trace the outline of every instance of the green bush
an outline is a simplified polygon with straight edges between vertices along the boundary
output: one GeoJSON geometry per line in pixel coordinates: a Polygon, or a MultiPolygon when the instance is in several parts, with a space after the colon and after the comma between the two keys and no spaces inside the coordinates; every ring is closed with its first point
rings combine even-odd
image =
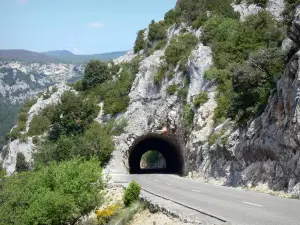
{"type": "Polygon", "coordinates": [[[134,202],[139,200],[139,195],[141,190],[141,186],[137,183],[134,181],[132,181],[126,189],[123,196],[123,202],[126,207],[130,206],[134,202]]]}
{"type": "Polygon", "coordinates": [[[20,173],[4,178],[1,183],[0,194],[1,203],[0,206],[0,224],[21,224],[25,225],[40,224],[75,224],[79,218],[89,214],[93,210],[103,201],[103,196],[101,192],[104,188],[104,183],[101,176],[101,170],[99,166],[99,162],[95,159],[89,161],[85,161],[81,159],[72,159],[71,161],[58,164],[53,164],[48,167],[43,167],[36,171],[20,173]]]}
{"type": "Polygon", "coordinates": [[[190,33],[186,33],[188,34],[181,34],[177,37],[175,37],[171,40],[170,45],[166,48],[165,53],[166,60],[167,64],[176,67],[176,65],[180,62],[181,65],[185,65],[191,52],[196,46],[198,42],[198,40],[196,36],[190,33]]]}
{"type": "Polygon", "coordinates": [[[276,80],[278,80],[284,68],[284,58],[279,47],[283,36],[281,27],[267,12],[262,11],[255,15],[248,16],[245,22],[241,22],[237,19],[227,18],[221,15],[214,15],[207,20],[204,25],[204,31],[202,37],[202,41],[206,44],[212,47],[214,54],[214,67],[205,72],[205,78],[209,80],[214,80],[218,83],[216,100],[218,104],[214,114],[215,122],[219,123],[225,120],[228,116],[243,123],[247,121],[252,117],[257,116],[263,109],[267,102],[271,89],[275,87],[276,80]]]}
{"type": "Polygon", "coordinates": [[[91,60],[86,66],[85,68],[84,77],[82,81],[83,88],[86,90],[87,89],[98,84],[104,83],[109,77],[109,70],[107,64],[103,62],[96,60],[91,60]]]}
{"type": "Polygon", "coordinates": [[[145,30],[140,30],[137,35],[137,36],[134,47],[134,53],[138,53],[141,50],[145,49],[146,42],[145,42],[144,38],[144,34],[145,30]]]}
{"type": "Polygon", "coordinates": [[[50,128],[50,120],[45,116],[43,116],[35,115],[32,120],[30,124],[29,131],[29,135],[33,136],[34,135],[41,135],[50,128]]]}
{"type": "Polygon", "coordinates": [[[173,95],[177,92],[178,86],[179,85],[173,84],[169,86],[167,90],[168,94],[173,95]]]}
{"type": "Polygon", "coordinates": [[[106,128],[101,125],[97,123],[95,123],[90,126],[92,127],[88,129],[84,135],[84,139],[88,144],[90,147],[92,151],[92,155],[93,155],[97,156],[102,165],[106,164],[109,160],[113,151],[115,149],[113,140],[111,136],[108,132],[106,128]]]}
{"type": "Polygon", "coordinates": [[[163,63],[163,64],[160,65],[160,66],[157,70],[156,74],[154,76],[154,83],[157,85],[161,83],[165,77],[169,69],[168,65],[163,63]]]}
{"type": "Polygon", "coordinates": [[[167,12],[164,17],[164,20],[166,24],[170,26],[171,25],[179,23],[181,21],[180,14],[180,10],[178,10],[178,8],[176,9],[172,9],[167,12]]]}
{"type": "Polygon", "coordinates": [[[53,141],[49,140],[42,141],[42,142],[37,144],[36,150],[34,156],[34,160],[37,166],[40,165],[48,165],[54,161],[58,162],[65,161],[69,160],[76,156],[78,157],[82,157],[86,159],[90,159],[92,157],[97,157],[100,162],[103,165],[107,163],[111,156],[111,154],[114,150],[114,143],[112,139],[111,135],[106,127],[101,125],[97,123],[93,123],[90,128],[86,130],[84,134],[69,137],[65,136],[60,136],[59,139],[53,141]]]}
{"type": "MultiPolygon", "coordinates": [[[[218,142],[216,141],[219,141],[221,137],[225,134],[226,131],[223,128],[222,130],[216,133],[211,134],[208,138],[208,141],[209,145],[213,145],[214,144],[218,142]]],[[[226,140],[227,139],[223,139],[222,137],[222,144],[224,144],[226,140]]]]}
{"type": "Polygon", "coordinates": [[[19,152],[18,154],[17,152],[16,165],[16,172],[19,172],[17,173],[21,172],[28,171],[30,168],[29,164],[26,161],[24,154],[19,152]]]}
{"type": "Polygon", "coordinates": [[[191,127],[193,123],[194,117],[194,112],[191,106],[189,105],[185,105],[183,111],[183,118],[186,129],[186,130],[190,130],[191,127]]]}
{"type": "Polygon", "coordinates": [[[200,92],[198,95],[194,96],[193,103],[195,107],[199,107],[203,104],[207,102],[209,98],[208,97],[208,93],[206,92],[200,92]]]}
{"type": "Polygon", "coordinates": [[[163,21],[158,22],[156,23],[153,19],[149,26],[149,30],[148,39],[151,43],[153,43],[157,41],[164,40],[167,36],[167,30],[165,25],[163,21]]]}

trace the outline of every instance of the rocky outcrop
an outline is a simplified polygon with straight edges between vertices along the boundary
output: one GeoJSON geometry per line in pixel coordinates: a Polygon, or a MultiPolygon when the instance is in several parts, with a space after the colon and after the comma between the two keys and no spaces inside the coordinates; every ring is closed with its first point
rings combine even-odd
{"type": "Polygon", "coordinates": [[[23,141],[18,140],[18,139],[11,142],[6,146],[3,148],[6,148],[7,153],[5,157],[0,156],[0,161],[2,161],[3,165],[3,167],[6,171],[8,175],[10,175],[15,172],[17,155],[18,153],[22,153],[25,157],[26,162],[31,163],[32,161],[32,153],[33,147],[32,138],[30,137],[23,141]]]}
{"type": "MultiPolygon", "coordinates": [[[[240,13],[240,17],[241,21],[244,21],[248,16],[256,14],[260,11],[264,9],[263,8],[255,4],[249,4],[244,1],[240,4],[234,5],[235,4],[232,5],[235,11],[240,13]]],[[[285,4],[284,0],[269,0],[268,2],[267,0],[267,5],[265,9],[278,21],[284,20],[283,19],[283,15],[282,15],[284,8],[285,4]]]]}
{"type": "MultiPolygon", "coordinates": [[[[254,186],[260,183],[267,184],[270,189],[277,190],[283,190],[289,192],[293,196],[299,198],[300,176],[300,137],[299,133],[300,127],[300,104],[299,100],[300,74],[299,68],[300,62],[300,50],[290,60],[282,77],[277,83],[277,87],[270,96],[268,105],[262,115],[250,122],[246,128],[241,128],[236,130],[232,130],[232,126],[228,122],[213,130],[214,133],[218,133],[220,129],[227,130],[222,136],[226,141],[222,143],[221,138],[218,143],[210,145],[193,138],[193,144],[189,149],[195,149],[196,153],[189,155],[195,161],[191,162],[193,169],[208,177],[225,178],[225,185],[241,185],[254,186]]],[[[298,31],[299,15],[297,11],[290,33],[291,39],[300,38],[298,31]]]]}
{"type": "MultiPolygon", "coordinates": [[[[175,69],[173,78],[165,78],[160,85],[154,84],[154,77],[158,68],[162,62],[162,57],[164,54],[164,50],[158,50],[148,57],[141,61],[139,71],[133,84],[130,94],[130,104],[125,113],[121,117],[128,119],[128,125],[125,132],[120,137],[115,137],[116,151],[114,151],[112,159],[106,169],[112,172],[126,172],[128,168],[128,150],[136,138],[149,133],[154,133],[160,130],[164,127],[168,128],[173,136],[179,141],[184,152],[187,154],[185,150],[184,131],[182,123],[182,105],[177,95],[170,95],[167,90],[170,84],[183,85],[184,79],[182,72],[175,69]]],[[[200,43],[193,52],[188,62],[191,76],[191,81],[189,91],[189,98],[205,90],[212,88],[203,78],[204,71],[210,67],[212,63],[212,53],[210,48],[204,46],[200,43]]],[[[168,31],[168,39],[180,33],[180,31],[185,25],[183,24],[176,28],[173,25],[168,31]]],[[[212,93],[210,101],[214,101],[212,93]]]]}
{"type": "Polygon", "coordinates": [[[37,63],[27,63],[16,61],[12,62],[0,61],[0,94],[13,104],[17,103],[21,103],[28,99],[33,97],[44,90],[48,87],[52,85],[69,81],[69,82],[73,82],[82,78],[84,70],[84,66],[82,65],[78,66],[70,64],[52,63],[47,64],[37,63]]]}

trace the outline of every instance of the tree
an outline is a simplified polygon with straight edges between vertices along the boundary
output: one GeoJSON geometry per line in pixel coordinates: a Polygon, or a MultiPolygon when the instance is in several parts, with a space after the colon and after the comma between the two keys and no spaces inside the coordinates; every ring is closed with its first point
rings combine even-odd
{"type": "Polygon", "coordinates": [[[85,161],[80,159],[76,159],[58,164],[54,163],[48,167],[44,167],[37,171],[26,172],[13,175],[9,177],[5,177],[0,190],[0,197],[1,201],[0,208],[0,224],[30,225],[34,224],[55,225],[60,225],[75,224],[82,216],[86,215],[102,203],[103,197],[101,190],[105,189],[101,174],[101,169],[97,160],[93,158],[89,161],[85,161]]]}
{"type": "Polygon", "coordinates": [[[84,77],[82,81],[83,88],[86,90],[87,89],[98,84],[105,82],[109,77],[109,70],[107,64],[103,62],[96,60],[91,60],[86,66],[85,68],[84,77]]]}
{"type": "Polygon", "coordinates": [[[99,159],[102,165],[108,162],[114,149],[114,145],[113,141],[111,137],[103,126],[98,123],[91,124],[91,128],[87,130],[84,136],[86,141],[91,147],[92,151],[99,159]]]}
{"type": "Polygon", "coordinates": [[[50,122],[48,118],[45,116],[35,115],[37,116],[34,116],[30,124],[29,133],[31,135],[41,135],[46,131],[48,130],[50,126],[50,122]]]}
{"type": "Polygon", "coordinates": [[[16,172],[21,172],[28,171],[30,168],[29,164],[26,161],[25,157],[23,153],[19,152],[18,154],[17,152],[16,167],[16,172]]]}

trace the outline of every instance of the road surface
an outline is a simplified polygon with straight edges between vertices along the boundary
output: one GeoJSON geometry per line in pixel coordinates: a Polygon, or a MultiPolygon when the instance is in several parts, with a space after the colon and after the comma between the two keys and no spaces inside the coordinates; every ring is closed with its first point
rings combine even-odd
{"type": "Polygon", "coordinates": [[[112,175],[112,182],[125,183],[135,180],[142,186],[142,188],[156,194],[190,207],[230,222],[234,225],[300,225],[300,200],[281,198],[265,194],[238,189],[208,184],[182,178],[175,175],[153,174],[130,175],[114,174],[112,175]]]}

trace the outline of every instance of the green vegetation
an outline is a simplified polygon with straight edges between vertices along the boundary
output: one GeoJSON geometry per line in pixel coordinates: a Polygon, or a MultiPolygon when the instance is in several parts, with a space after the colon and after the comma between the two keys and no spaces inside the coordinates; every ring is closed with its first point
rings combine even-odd
{"type": "Polygon", "coordinates": [[[152,43],[166,39],[167,36],[166,27],[163,21],[157,22],[157,23],[153,20],[152,20],[149,26],[149,31],[148,38],[150,42],[151,43],[152,43]]]}
{"type": "Polygon", "coordinates": [[[24,154],[19,152],[18,154],[17,152],[16,167],[16,172],[21,172],[28,171],[30,168],[29,164],[26,161],[24,154]]]}
{"type": "Polygon", "coordinates": [[[208,93],[206,92],[202,92],[198,94],[199,95],[194,96],[193,102],[194,106],[198,108],[199,107],[203,104],[207,102],[209,98],[208,97],[208,93]]]}
{"type": "Polygon", "coordinates": [[[36,99],[31,99],[33,100],[28,100],[23,106],[19,112],[17,118],[16,127],[9,133],[7,133],[6,138],[9,139],[14,140],[21,137],[24,139],[22,136],[21,132],[24,132],[26,128],[27,116],[28,113],[31,107],[36,103],[36,99]]]}
{"type": "Polygon", "coordinates": [[[264,109],[271,91],[275,86],[275,82],[280,76],[283,70],[284,64],[284,58],[279,47],[283,36],[281,28],[271,16],[263,10],[259,13],[248,17],[245,22],[241,22],[235,19],[229,18],[219,15],[213,15],[204,25],[204,32],[201,40],[212,47],[214,52],[214,67],[207,71],[205,75],[206,79],[215,79],[218,84],[217,89],[218,93],[216,98],[218,105],[215,111],[215,121],[218,123],[224,121],[228,116],[242,123],[259,114],[264,109]]]}
{"type": "Polygon", "coordinates": [[[137,35],[137,36],[134,47],[134,53],[138,53],[141,50],[145,49],[146,43],[144,39],[144,35],[145,29],[144,30],[140,30],[137,35]]]}
{"type": "Polygon", "coordinates": [[[80,159],[73,159],[70,161],[59,164],[55,163],[34,172],[26,172],[17,174],[3,178],[1,182],[0,195],[1,202],[0,207],[0,224],[22,224],[26,225],[37,224],[57,225],[64,224],[74,224],[83,216],[89,213],[102,202],[103,196],[100,191],[104,189],[104,183],[101,177],[101,170],[99,167],[99,163],[95,158],[89,161],[85,161],[80,159]]]}
{"type": "Polygon", "coordinates": [[[165,52],[165,58],[168,65],[171,66],[176,67],[176,66],[179,62],[182,70],[185,66],[188,60],[188,58],[191,52],[195,47],[198,42],[198,40],[196,36],[190,33],[186,33],[188,34],[181,34],[171,40],[170,44],[167,48],[165,52]]]}
{"type": "Polygon", "coordinates": [[[86,89],[87,89],[98,84],[104,83],[108,78],[109,76],[109,72],[107,64],[103,62],[96,60],[92,60],[86,65],[85,70],[84,77],[82,81],[83,88],[86,89]]]}
{"type": "MultiPolygon", "coordinates": [[[[209,145],[213,145],[214,144],[218,142],[216,141],[219,141],[221,137],[225,134],[226,130],[224,129],[223,129],[220,131],[212,134],[208,137],[208,141],[209,145]]],[[[225,143],[226,142],[228,137],[224,137],[226,138],[222,138],[222,140],[221,140],[224,145],[225,143]]]]}
{"type": "Polygon", "coordinates": [[[186,130],[187,131],[189,131],[190,130],[193,123],[194,117],[194,112],[192,107],[190,106],[192,105],[185,105],[183,111],[183,118],[186,130]]]}
{"type": "Polygon", "coordinates": [[[167,92],[171,95],[173,95],[177,92],[178,86],[179,85],[173,84],[169,86],[167,90],[167,92]]]}
{"type": "Polygon", "coordinates": [[[111,219],[110,224],[118,224],[127,225],[131,224],[133,218],[135,214],[141,211],[145,210],[146,206],[145,203],[139,202],[141,201],[137,201],[133,203],[128,207],[126,207],[116,213],[116,215],[111,219]]]}
{"type": "Polygon", "coordinates": [[[139,195],[141,190],[141,186],[137,183],[134,181],[132,181],[126,189],[123,196],[123,201],[124,205],[128,207],[129,206],[135,202],[139,200],[139,195]]]}
{"type": "Polygon", "coordinates": [[[29,131],[29,135],[42,135],[44,132],[49,130],[50,126],[50,120],[45,116],[41,116],[35,115],[37,116],[34,116],[30,124],[29,131]]]}
{"type": "Polygon", "coordinates": [[[160,153],[157,151],[150,150],[145,153],[143,155],[141,159],[142,161],[146,162],[147,165],[152,165],[158,161],[160,157],[160,153]]]}
{"type": "Polygon", "coordinates": [[[95,98],[99,100],[104,102],[104,106],[103,109],[105,114],[115,115],[119,113],[124,112],[127,108],[130,100],[128,95],[131,89],[135,77],[139,70],[139,64],[141,60],[141,57],[136,57],[129,63],[124,63],[119,66],[123,69],[121,73],[116,80],[108,79],[103,83],[89,89],[85,93],[87,97],[91,98],[95,98]]]}

